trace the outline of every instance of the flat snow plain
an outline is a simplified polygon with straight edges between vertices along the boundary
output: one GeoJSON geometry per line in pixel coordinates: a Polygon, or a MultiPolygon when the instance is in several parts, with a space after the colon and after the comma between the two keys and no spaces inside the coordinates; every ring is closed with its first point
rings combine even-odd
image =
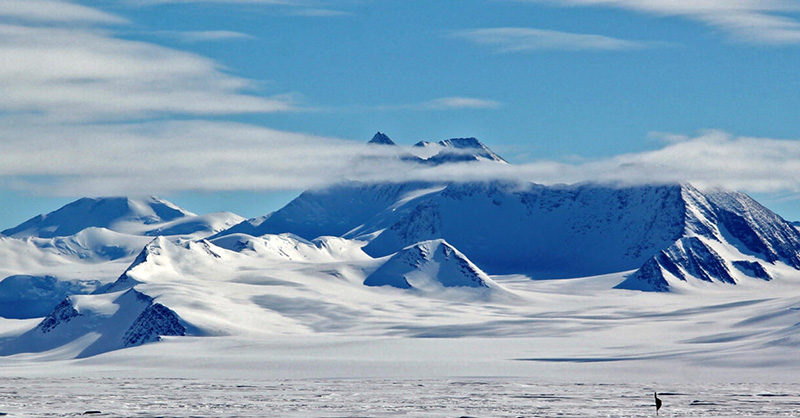
{"type": "MultiPolygon", "coordinates": [[[[478,416],[654,416],[652,393],[657,390],[665,404],[660,416],[800,416],[800,295],[796,294],[799,279],[789,274],[768,283],[755,281],[735,286],[710,285],[663,295],[611,289],[624,278],[623,273],[589,278],[536,281],[520,276],[493,276],[494,280],[520,299],[500,302],[468,300],[463,304],[391,292],[394,305],[383,315],[363,316],[361,326],[372,331],[357,335],[336,331],[335,321],[356,321],[334,309],[284,309],[284,313],[305,320],[315,311],[324,331],[304,334],[275,332],[196,337],[170,337],[161,342],[80,359],[59,358],[58,353],[20,354],[0,359],[0,412],[15,416],[75,416],[94,409],[108,416],[328,416],[478,416]]],[[[2,332],[33,325],[37,320],[15,321],[0,321],[2,332]]],[[[344,328],[361,328],[351,322],[344,328]]]]}
{"type": "MultiPolygon", "coordinates": [[[[644,417],[655,416],[653,385],[544,383],[531,379],[523,380],[466,378],[439,380],[380,380],[349,379],[249,381],[189,379],[64,378],[60,379],[5,379],[0,387],[3,410],[11,416],[39,417],[56,416],[81,416],[88,411],[100,411],[95,416],[151,417],[156,416],[192,417],[207,416],[264,417],[460,417],[644,417]]],[[[662,385],[659,396],[664,403],[659,416],[674,417],[796,416],[800,398],[797,385],[714,384],[710,385],[662,385]]]]}

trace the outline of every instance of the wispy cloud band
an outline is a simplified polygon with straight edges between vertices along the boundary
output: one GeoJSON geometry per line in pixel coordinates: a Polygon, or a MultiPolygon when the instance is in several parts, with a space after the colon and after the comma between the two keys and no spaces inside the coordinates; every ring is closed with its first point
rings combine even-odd
{"type": "Polygon", "coordinates": [[[530,28],[504,27],[498,28],[471,29],[452,33],[451,36],[469,41],[477,44],[495,48],[500,53],[540,51],[545,50],[580,51],[590,51],[594,50],[615,51],[637,49],[648,47],[648,43],[615,38],[592,34],[582,34],[530,28]]]}
{"type": "Polygon", "coordinates": [[[167,37],[173,38],[187,43],[206,42],[219,41],[238,40],[255,39],[252,35],[234,31],[220,30],[209,30],[207,31],[159,31],[157,34],[167,37]]]}
{"type": "Polygon", "coordinates": [[[718,186],[751,192],[800,192],[800,141],[764,138],[738,137],[720,131],[709,131],[693,137],[671,135],[661,148],[645,152],[619,155],[604,159],[574,163],[543,160],[525,164],[464,163],[430,167],[399,160],[391,147],[367,147],[364,142],[279,131],[247,124],[191,120],[176,122],[158,122],[118,125],[76,125],[66,133],[61,125],[38,125],[7,123],[0,133],[0,187],[57,195],[169,193],[185,191],[291,190],[325,186],[349,179],[370,182],[393,182],[413,180],[440,181],[479,181],[502,180],[548,184],[593,181],[632,184],[690,182],[702,187],[718,186]]]}
{"type": "Polygon", "coordinates": [[[565,6],[610,7],[660,16],[676,16],[691,19],[725,31],[738,41],[765,44],[800,44],[800,3],[794,0],[694,0],[690,1],[662,0],[514,0],[517,1],[535,3],[548,3],[565,6]]]}
{"type": "MultiPolygon", "coordinates": [[[[40,10],[23,6],[11,13],[4,2],[0,7],[0,16],[6,16],[7,23],[0,22],[0,102],[0,112],[34,114],[46,119],[74,121],[107,120],[120,120],[170,115],[212,115],[273,112],[293,110],[295,105],[285,96],[263,97],[247,93],[257,86],[253,82],[226,73],[222,67],[208,58],[146,42],[127,40],[116,37],[111,29],[97,28],[97,24],[124,22],[111,15],[62,1],[45,0],[40,10]],[[63,25],[82,23],[77,27],[63,25]]],[[[195,40],[244,35],[229,32],[198,32],[185,35],[195,40]]]]}

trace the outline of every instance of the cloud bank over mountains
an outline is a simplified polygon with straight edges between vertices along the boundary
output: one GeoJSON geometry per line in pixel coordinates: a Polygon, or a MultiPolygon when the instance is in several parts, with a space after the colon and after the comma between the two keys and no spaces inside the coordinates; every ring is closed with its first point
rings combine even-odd
{"type": "Polygon", "coordinates": [[[672,138],[659,149],[581,162],[564,162],[545,160],[513,164],[497,164],[489,162],[463,163],[432,166],[398,158],[395,147],[366,146],[363,142],[281,131],[240,123],[190,120],[113,125],[75,126],[67,136],[59,126],[12,126],[0,133],[0,186],[19,190],[33,190],[44,194],[67,195],[85,193],[100,195],[112,194],[163,193],[186,191],[292,190],[325,186],[350,179],[368,182],[387,182],[415,180],[452,181],[478,181],[501,180],[549,184],[595,181],[629,184],[645,183],[690,182],[702,186],[719,186],[751,192],[800,192],[800,142],[780,139],[740,137],[717,131],[709,131],[695,137],[672,138]]]}
{"type": "MultiPolygon", "coordinates": [[[[347,179],[378,182],[416,180],[472,181],[501,179],[549,184],[599,181],[628,183],[689,181],[701,185],[715,185],[752,192],[800,192],[800,143],[787,139],[742,137],[715,130],[691,136],[672,135],[654,150],[575,162],[544,160],[513,164],[458,164],[419,167],[416,163],[394,158],[396,151],[364,146],[363,139],[331,138],[224,120],[236,115],[303,111],[294,92],[263,93],[258,82],[234,75],[220,63],[201,55],[121,36],[132,23],[122,17],[68,1],[44,0],[33,4],[20,0],[4,0],[0,6],[0,100],[0,188],[58,195],[165,193],[188,191],[291,190],[324,186],[347,179]]],[[[664,1],[588,0],[554,0],[549,3],[571,6],[615,7],[654,15],[688,17],[745,36],[749,33],[763,42],[800,42],[800,25],[794,17],[799,7],[792,1],[738,1],[733,3],[709,0],[687,4],[664,1]]],[[[536,49],[565,48],[613,50],[638,48],[644,45],[618,39],[521,28],[497,28],[455,32],[451,35],[508,52],[536,49]]],[[[399,108],[437,111],[459,109],[498,109],[506,105],[496,100],[454,95],[399,108]]],[[[208,31],[181,34],[196,41],[248,37],[238,32],[208,31]]]]}

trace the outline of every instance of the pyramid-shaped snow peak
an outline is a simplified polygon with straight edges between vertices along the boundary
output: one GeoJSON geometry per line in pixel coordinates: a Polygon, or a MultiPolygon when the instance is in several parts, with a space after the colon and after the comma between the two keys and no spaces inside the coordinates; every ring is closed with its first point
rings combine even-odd
{"type": "Polygon", "coordinates": [[[368,144],[377,145],[396,145],[387,135],[379,131],[373,137],[368,143],[368,144]]]}
{"type": "Polygon", "coordinates": [[[33,237],[46,238],[69,236],[91,227],[104,228],[119,232],[129,232],[130,228],[140,228],[144,225],[150,225],[195,215],[165,200],[155,197],[140,199],[135,199],[124,197],[103,197],[101,198],[82,198],[66,205],[55,211],[32,218],[16,227],[5,230],[1,234],[17,238],[33,237]]]}
{"type": "Polygon", "coordinates": [[[483,288],[497,288],[498,286],[489,276],[472,263],[467,257],[444,240],[438,239],[418,243],[405,248],[393,255],[379,268],[365,279],[364,284],[368,286],[390,286],[407,289],[416,288],[430,290],[443,287],[483,288]]]}

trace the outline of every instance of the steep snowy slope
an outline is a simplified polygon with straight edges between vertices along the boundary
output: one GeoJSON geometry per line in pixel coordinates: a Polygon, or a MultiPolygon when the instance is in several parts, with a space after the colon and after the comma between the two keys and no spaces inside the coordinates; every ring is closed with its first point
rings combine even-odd
{"type": "Polygon", "coordinates": [[[435,290],[440,287],[462,287],[492,289],[499,289],[497,284],[456,249],[442,239],[421,242],[405,248],[395,254],[364,280],[364,284],[368,286],[390,286],[406,289],[417,289],[425,291],[435,290]]]}
{"type": "Polygon", "coordinates": [[[531,185],[524,187],[516,183],[452,184],[421,202],[390,227],[383,230],[364,250],[372,256],[384,256],[419,241],[442,238],[460,250],[480,267],[491,273],[527,273],[536,278],[579,277],[634,269],[659,250],[667,247],[683,233],[680,186],[615,187],[590,184],[550,187],[531,185]]]}
{"type": "MultiPolygon", "coordinates": [[[[362,277],[360,271],[350,266],[349,262],[371,265],[374,261],[358,249],[360,244],[338,238],[323,238],[310,242],[287,235],[279,236],[250,237],[243,235],[231,235],[214,240],[222,247],[205,240],[180,240],[175,242],[160,236],[146,246],[129,267],[114,283],[98,290],[99,295],[133,289],[158,299],[159,303],[175,311],[196,335],[227,335],[252,332],[286,332],[305,329],[293,320],[265,310],[266,298],[277,298],[273,292],[284,285],[291,291],[298,286],[315,293],[322,290],[301,281],[293,284],[289,277],[322,277],[323,286],[329,286],[332,279],[337,290],[342,291],[340,279],[351,275],[362,277]]],[[[331,304],[336,297],[324,303],[331,304]]]]}
{"type": "Polygon", "coordinates": [[[736,282],[743,277],[765,278],[771,274],[763,263],[783,263],[796,268],[800,267],[798,232],[791,225],[744,194],[721,190],[701,192],[689,185],[614,186],[588,183],[570,186],[521,185],[514,183],[453,183],[445,185],[414,183],[383,185],[369,185],[353,182],[322,190],[306,192],[282,209],[256,222],[252,220],[222,232],[220,236],[238,231],[254,235],[289,232],[308,238],[324,235],[334,235],[371,241],[363,249],[374,257],[387,256],[421,241],[443,239],[461,251],[481,268],[491,273],[524,273],[536,278],[581,277],[643,268],[624,288],[643,289],[649,286],[631,284],[645,279],[643,275],[654,267],[651,258],[663,251],[692,272],[687,276],[708,280],[699,270],[720,271],[709,276],[720,282],[736,282]],[[730,250],[715,249],[715,243],[724,243],[730,250]]]}
{"type": "Polygon", "coordinates": [[[685,228],[683,236],[670,246],[654,255],[636,272],[618,286],[619,288],[655,291],[666,291],[675,286],[680,287],[695,280],[733,284],[748,279],[770,280],[774,277],[769,271],[776,263],[800,270],[800,233],[790,224],[748,196],[738,192],[715,190],[704,193],[685,185],[682,190],[685,212],[685,228]]]}
{"type": "Polygon", "coordinates": [[[211,239],[226,235],[240,233],[256,236],[271,234],[291,233],[306,239],[311,239],[321,236],[353,236],[352,231],[360,231],[364,225],[369,225],[373,228],[390,225],[411,207],[410,203],[422,199],[426,194],[435,192],[444,187],[434,184],[417,182],[396,184],[366,184],[355,181],[320,190],[312,190],[306,191],[279,210],[267,216],[247,220],[215,235],[211,239]]]}

